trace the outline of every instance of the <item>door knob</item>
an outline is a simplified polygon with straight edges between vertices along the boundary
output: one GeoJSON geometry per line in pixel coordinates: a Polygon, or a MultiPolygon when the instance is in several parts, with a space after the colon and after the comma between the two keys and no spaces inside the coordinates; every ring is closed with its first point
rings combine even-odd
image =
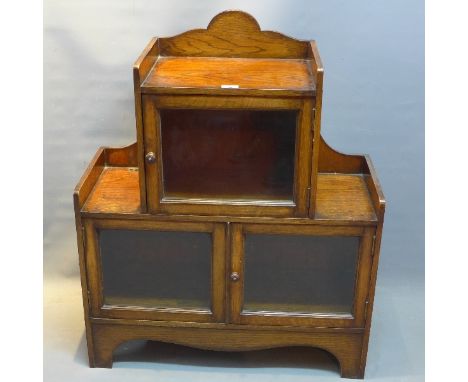
{"type": "Polygon", "coordinates": [[[230,279],[233,281],[238,281],[240,278],[240,276],[238,272],[232,272],[230,276],[230,279]]]}
{"type": "Polygon", "coordinates": [[[145,157],[147,162],[147,163],[151,164],[155,163],[156,159],[156,157],[154,153],[152,152],[148,152],[145,157]]]}

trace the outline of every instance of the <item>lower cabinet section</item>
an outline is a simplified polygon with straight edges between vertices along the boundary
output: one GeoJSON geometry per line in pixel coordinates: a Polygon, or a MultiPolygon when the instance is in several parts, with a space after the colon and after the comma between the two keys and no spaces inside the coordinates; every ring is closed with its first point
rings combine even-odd
{"type": "Polygon", "coordinates": [[[308,225],[278,225],[258,224],[104,220],[85,220],[87,269],[91,287],[91,312],[97,317],[232,323],[243,324],[343,327],[363,327],[365,305],[370,274],[373,229],[360,227],[328,227],[308,225]]]}
{"type": "Polygon", "coordinates": [[[122,341],[134,339],[155,339],[215,350],[246,350],[295,345],[317,346],[329,351],[340,361],[343,376],[360,377],[365,363],[361,357],[367,346],[366,311],[370,284],[375,226],[334,226],[299,224],[274,224],[106,219],[83,219],[84,247],[89,303],[89,321],[87,325],[92,327],[90,356],[93,366],[111,366],[112,352],[122,341]]]}

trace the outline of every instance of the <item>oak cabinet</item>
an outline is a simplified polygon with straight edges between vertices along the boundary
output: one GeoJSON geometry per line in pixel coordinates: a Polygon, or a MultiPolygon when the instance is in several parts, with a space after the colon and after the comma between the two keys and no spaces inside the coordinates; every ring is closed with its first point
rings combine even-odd
{"type": "Polygon", "coordinates": [[[241,351],[286,346],[312,346],[328,351],[338,360],[342,377],[364,378],[386,201],[369,156],[347,155],[331,149],[320,134],[323,68],[315,41],[299,41],[276,32],[262,31],[253,16],[236,10],[217,15],[206,29],[195,29],[173,37],[152,39],[133,67],[137,142],[123,148],[100,147],[75,189],[74,204],[88,354],[91,367],[112,367],[114,349],[126,341],[138,339],[162,341],[213,350],[241,351]]]}

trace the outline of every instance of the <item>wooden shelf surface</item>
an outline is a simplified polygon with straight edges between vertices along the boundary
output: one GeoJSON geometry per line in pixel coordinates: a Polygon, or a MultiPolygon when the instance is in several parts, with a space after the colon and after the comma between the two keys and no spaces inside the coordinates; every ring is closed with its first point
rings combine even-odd
{"type": "Polygon", "coordinates": [[[235,58],[209,57],[159,57],[141,85],[142,93],[195,94],[247,95],[304,96],[315,95],[315,87],[310,60],[302,59],[235,58]]]}
{"type": "MultiPolygon", "coordinates": [[[[317,192],[316,220],[372,221],[376,221],[377,219],[364,177],[368,175],[356,174],[331,174],[319,173],[318,177],[317,192]]],[[[140,197],[138,169],[134,167],[105,167],[83,207],[82,212],[89,213],[118,214],[140,214],[140,197]]]]}

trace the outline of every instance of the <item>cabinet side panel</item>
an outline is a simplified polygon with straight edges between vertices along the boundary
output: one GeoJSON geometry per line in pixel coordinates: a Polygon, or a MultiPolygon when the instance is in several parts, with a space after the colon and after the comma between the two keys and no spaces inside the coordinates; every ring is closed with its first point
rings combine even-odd
{"type": "Polygon", "coordinates": [[[77,242],[79,258],[80,278],[81,282],[83,305],[84,314],[85,330],[88,354],[89,364],[91,368],[94,364],[94,346],[92,330],[92,326],[90,322],[90,317],[89,313],[90,309],[88,295],[89,291],[86,271],[85,248],[85,236],[84,227],[82,224],[80,213],[80,205],[78,192],[75,192],[73,196],[75,215],[75,222],[77,237],[77,242]]]}
{"type": "Polygon", "coordinates": [[[368,289],[368,301],[366,315],[365,329],[362,348],[361,359],[361,370],[365,370],[367,358],[368,345],[369,341],[373,309],[378,269],[381,241],[383,228],[385,205],[383,205],[380,212],[380,220],[375,235],[372,257],[371,274],[368,289]]]}

